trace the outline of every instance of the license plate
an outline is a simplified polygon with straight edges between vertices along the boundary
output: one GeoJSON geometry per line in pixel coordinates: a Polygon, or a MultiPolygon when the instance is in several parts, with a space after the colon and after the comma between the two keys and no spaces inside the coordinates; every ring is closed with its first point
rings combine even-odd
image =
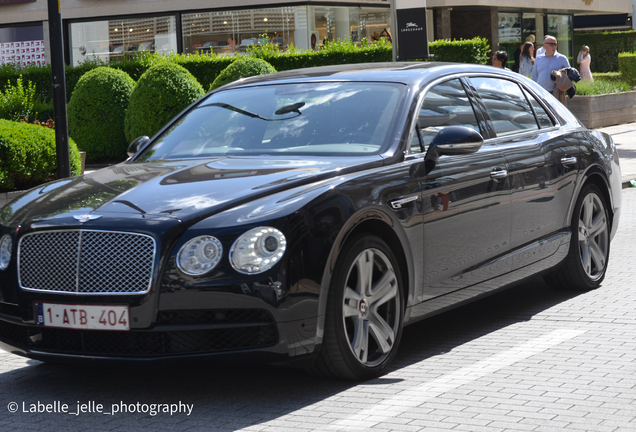
{"type": "Polygon", "coordinates": [[[64,328],[80,329],[103,330],[129,330],[129,311],[128,306],[98,305],[82,305],[47,303],[36,303],[37,324],[42,326],[64,328]]]}

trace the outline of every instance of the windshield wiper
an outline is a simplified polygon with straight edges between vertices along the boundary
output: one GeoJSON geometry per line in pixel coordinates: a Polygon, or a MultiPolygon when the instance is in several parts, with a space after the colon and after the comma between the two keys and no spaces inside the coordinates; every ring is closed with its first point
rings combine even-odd
{"type": "Polygon", "coordinates": [[[279,121],[291,119],[302,115],[302,111],[301,113],[298,109],[306,104],[301,102],[284,106],[279,109],[275,112],[275,115],[281,115],[293,112],[297,113],[296,116],[279,119],[272,119],[266,118],[257,114],[234,106],[226,103],[217,102],[204,106],[216,106],[236,112],[240,114],[259,119],[267,121],[279,121]]]}

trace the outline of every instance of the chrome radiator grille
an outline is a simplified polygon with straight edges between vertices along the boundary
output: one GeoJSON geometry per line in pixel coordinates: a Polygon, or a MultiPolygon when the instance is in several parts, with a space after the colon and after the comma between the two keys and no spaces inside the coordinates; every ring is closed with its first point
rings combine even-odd
{"type": "Polygon", "coordinates": [[[154,266],[155,242],[152,237],[140,234],[119,232],[84,230],[72,230],[70,231],[51,231],[27,234],[19,241],[18,256],[18,267],[19,281],[21,289],[53,292],[95,294],[135,294],[144,293],[149,290],[154,266]]]}

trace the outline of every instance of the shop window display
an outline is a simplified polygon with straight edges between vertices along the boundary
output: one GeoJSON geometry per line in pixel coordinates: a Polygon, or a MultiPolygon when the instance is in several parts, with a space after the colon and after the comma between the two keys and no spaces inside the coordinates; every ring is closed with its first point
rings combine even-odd
{"type": "Polygon", "coordinates": [[[96,58],[104,61],[108,61],[124,57],[125,54],[143,51],[166,53],[173,51],[177,52],[176,20],[174,16],[162,16],[132,19],[113,19],[101,21],[74,23],[70,24],[71,64],[76,65],[84,61],[96,58]]]}

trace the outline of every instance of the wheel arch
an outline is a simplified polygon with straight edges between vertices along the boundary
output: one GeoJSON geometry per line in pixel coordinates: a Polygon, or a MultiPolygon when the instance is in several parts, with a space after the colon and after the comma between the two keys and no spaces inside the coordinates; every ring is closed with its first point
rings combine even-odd
{"type": "Polygon", "coordinates": [[[327,300],[336,263],[347,241],[357,234],[365,232],[378,237],[386,243],[394,254],[399,266],[401,279],[404,287],[403,306],[405,311],[414,295],[414,291],[410,285],[414,278],[414,273],[408,239],[400,224],[380,208],[374,208],[360,211],[350,219],[340,231],[336,239],[333,243],[323,274],[320,290],[317,341],[319,345],[322,341],[327,304],[327,300]]]}
{"type": "Polygon", "coordinates": [[[599,188],[607,205],[610,221],[610,232],[614,224],[614,209],[612,195],[611,197],[609,182],[603,170],[597,166],[593,166],[584,175],[582,180],[576,190],[570,203],[567,216],[567,221],[571,221],[572,219],[574,209],[577,200],[582,190],[589,184],[594,184],[599,188]]]}

